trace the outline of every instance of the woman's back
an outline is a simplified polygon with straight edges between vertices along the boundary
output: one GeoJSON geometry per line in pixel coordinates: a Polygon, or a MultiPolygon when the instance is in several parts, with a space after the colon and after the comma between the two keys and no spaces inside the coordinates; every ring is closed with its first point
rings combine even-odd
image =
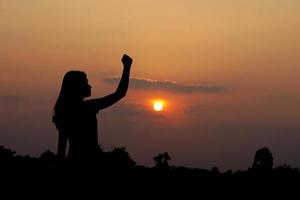
{"type": "Polygon", "coordinates": [[[96,152],[98,148],[97,120],[97,116],[96,115],[98,111],[93,109],[89,105],[89,101],[79,103],[74,110],[70,110],[67,115],[63,120],[64,125],[60,128],[59,132],[65,136],[69,142],[69,157],[72,158],[86,157],[90,156],[96,152]]]}

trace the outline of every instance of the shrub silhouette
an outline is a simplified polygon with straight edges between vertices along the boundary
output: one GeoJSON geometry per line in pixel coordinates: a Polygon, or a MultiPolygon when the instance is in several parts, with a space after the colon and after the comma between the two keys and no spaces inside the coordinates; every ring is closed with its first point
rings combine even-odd
{"type": "Polygon", "coordinates": [[[43,167],[49,169],[55,168],[55,165],[57,161],[57,157],[56,154],[55,154],[49,150],[46,151],[40,155],[40,162],[43,167]]]}
{"type": "Polygon", "coordinates": [[[135,167],[136,164],[134,160],[130,158],[129,153],[127,152],[125,147],[116,147],[110,152],[104,153],[106,159],[104,160],[109,167],[121,169],[127,169],[135,167]]]}
{"type": "Polygon", "coordinates": [[[128,179],[132,179],[140,183],[150,182],[156,180],[158,184],[164,185],[167,184],[179,184],[183,181],[195,180],[199,181],[208,180],[218,180],[224,178],[231,178],[253,176],[259,176],[266,175],[278,177],[300,177],[300,173],[298,168],[293,168],[287,164],[273,168],[273,158],[272,154],[268,148],[259,149],[254,156],[254,161],[252,167],[248,170],[244,171],[240,170],[236,171],[228,170],[224,172],[220,172],[218,168],[214,167],[209,170],[205,169],[170,166],[169,161],[171,158],[167,151],[154,157],[155,167],[138,166],[134,160],[130,156],[125,147],[117,147],[108,152],[104,152],[99,145],[97,158],[97,162],[92,163],[81,168],[72,167],[73,163],[69,162],[67,158],[59,166],[58,163],[57,155],[48,150],[44,152],[37,158],[26,155],[25,156],[17,155],[15,151],[0,146],[0,177],[8,176],[10,180],[18,180],[23,177],[23,180],[39,177],[41,181],[53,180],[58,181],[68,180],[70,181],[80,179],[84,177],[93,178],[96,180],[110,180],[113,178],[123,178],[123,183],[127,183],[128,179]]]}

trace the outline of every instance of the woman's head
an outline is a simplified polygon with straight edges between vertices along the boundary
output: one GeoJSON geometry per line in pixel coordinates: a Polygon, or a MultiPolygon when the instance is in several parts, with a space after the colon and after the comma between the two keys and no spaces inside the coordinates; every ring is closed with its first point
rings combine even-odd
{"type": "Polygon", "coordinates": [[[87,77],[85,73],[80,71],[70,71],[66,73],[63,79],[63,80],[60,93],[60,97],[70,100],[75,100],[82,99],[91,95],[91,87],[88,83],[88,81],[87,77]]]}
{"type": "Polygon", "coordinates": [[[80,71],[68,71],[64,76],[61,87],[60,93],[57,100],[55,105],[54,112],[53,120],[56,125],[60,120],[62,116],[66,114],[76,106],[78,102],[82,102],[85,97],[89,97],[91,94],[91,87],[88,83],[88,81],[87,77],[85,73],[80,71]]]}

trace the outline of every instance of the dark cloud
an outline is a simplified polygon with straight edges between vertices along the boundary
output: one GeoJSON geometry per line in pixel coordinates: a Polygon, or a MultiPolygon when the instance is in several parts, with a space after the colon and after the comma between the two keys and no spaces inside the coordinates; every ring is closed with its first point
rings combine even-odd
{"type": "MultiPolygon", "coordinates": [[[[155,90],[163,90],[178,93],[216,93],[223,92],[224,88],[220,86],[215,86],[195,85],[183,85],[178,83],[174,81],[164,80],[155,80],[144,78],[138,78],[134,77],[130,79],[130,87],[134,89],[155,90]]],[[[117,84],[121,78],[117,77],[111,77],[106,79],[105,78],[105,82],[111,84],[117,84]]]]}

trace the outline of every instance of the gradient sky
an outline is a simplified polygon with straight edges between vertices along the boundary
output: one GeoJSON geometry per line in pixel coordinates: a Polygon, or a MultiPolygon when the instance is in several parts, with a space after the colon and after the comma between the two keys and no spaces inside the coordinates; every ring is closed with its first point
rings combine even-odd
{"type": "Polygon", "coordinates": [[[247,169],[252,163],[255,151],[264,146],[269,147],[273,154],[275,165],[289,164],[295,167],[300,167],[300,78],[300,0],[153,0],[149,1],[139,0],[84,0],[0,0],[0,144],[16,150],[18,154],[30,154],[36,156],[48,149],[56,152],[57,132],[50,119],[64,73],[70,70],[82,70],[87,73],[92,89],[92,98],[106,95],[115,90],[122,69],[121,58],[123,53],[129,54],[134,60],[132,68],[132,78],[127,96],[122,101],[98,115],[99,131],[99,142],[105,150],[110,150],[115,146],[124,146],[138,164],[153,166],[153,156],[167,150],[172,157],[171,164],[190,167],[209,168],[216,166],[223,170],[232,169],[247,169]],[[163,99],[168,103],[165,112],[157,113],[152,111],[148,101],[159,98],[163,99]]]}

